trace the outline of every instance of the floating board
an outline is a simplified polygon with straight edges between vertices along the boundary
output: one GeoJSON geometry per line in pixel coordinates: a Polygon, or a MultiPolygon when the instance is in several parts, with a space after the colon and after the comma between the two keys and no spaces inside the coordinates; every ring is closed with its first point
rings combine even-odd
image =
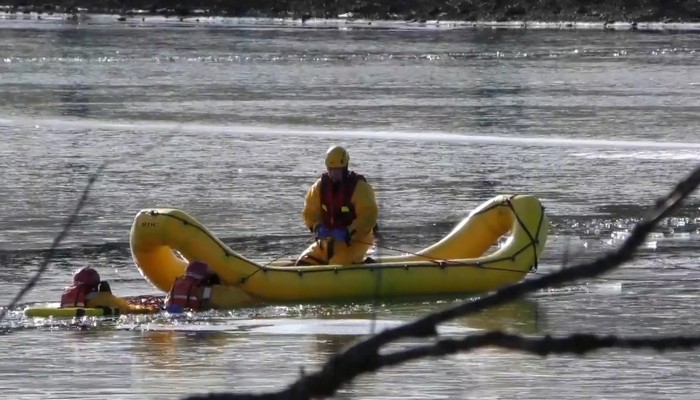
{"type": "Polygon", "coordinates": [[[24,310],[25,317],[41,317],[46,318],[50,317],[61,318],[77,318],[85,316],[99,317],[110,316],[117,316],[125,314],[151,314],[160,311],[158,308],[152,307],[140,307],[134,306],[126,312],[122,312],[117,308],[104,307],[96,308],[84,308],[70,307],[64,308],[42,307],[31,307],[24,310]]]}

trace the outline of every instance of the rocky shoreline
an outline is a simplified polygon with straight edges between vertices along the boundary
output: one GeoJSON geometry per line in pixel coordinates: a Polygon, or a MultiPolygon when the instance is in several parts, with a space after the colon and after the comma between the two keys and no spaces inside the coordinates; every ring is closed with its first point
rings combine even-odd
{"type": "Polygon", "coordinates": [[[568,22],[602,22],[606,23],[623,22],[635,23],[648,22],[675,23],[700,22],[700,1],[696,0],[476,0],[373,0],[218,0],[178,1],[166,0],[151,2],[144,2],[124,0],[67,0],[50,2],[31,0],[16,0],[8,4],[0,1],[0,19],[3,14],[53,14],[57,13],[74,14],[113,14],[128,17],[153,15],[184,18],[212,16],[298,19],[304,21],[312,18],[328,19],[402,21],[418,22],[433,21],[486,21],[505,22],[509,21],[568,22]]]}

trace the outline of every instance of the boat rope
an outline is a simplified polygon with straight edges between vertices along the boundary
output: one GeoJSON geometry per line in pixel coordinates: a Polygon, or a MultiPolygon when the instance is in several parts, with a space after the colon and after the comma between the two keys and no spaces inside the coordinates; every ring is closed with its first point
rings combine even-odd
{"type": "MultiPolygon", "coordinates": [[[[488,269],[496,271],[502,271],[518,273],[524,273],[520,270],[496,267],[490,267],[484,264],[499,262],[510,258],[512,257],[507,257],[493,260],[487,263],[479,262],[471,263],[467,263],[457,260],[446,260],[407,251],[387,246],[374,245],[378,248],[382,248],[388,250],[399,252],[423,258],[432,263],[434,263],[443,268],[448,266],[471,267],[484,269],[488,269]]],[[[525,250],[531,246],[527,244],[527,247],[518,251],[515,255],[522,253],[525,250]]],[[[399,268],[397,267],[387,267],[380,265],[376,265],[378,269],[387,268],[399,268]]],[[[359,243],[368,244],[367,242],[357,241],[359,243]]],[[[343,269],[349,268],[347,265],[343,269]]],[[[419,265],[411,267],[420,267],[419,265]]],[[[407,266],[400,268],[409,268],[407,266]]],[[[531,273],[535,273],[533,269],[531,273]]]]}
{"type": "MultiPolygon", "coordinates": [[[[509,258],[513,258],[529,248],[533,248],[534,258],[534,262],[529,272],[535,274],[538,267],[538,261],[537,246],[539,243],[538,237],[541,231],[542,225],[544,221],[544,207],[540,206],[541,212],[537,227],[537,231],[535,235],[532,234],[523,221],[517,213],[511,200],[514,196],[509,197],[502,202],[495,204],[480,211],[480,213],[505,205],[510,208],[517,222],[522,228],[528,237],[530,242],[527,246],[514,254],[513,257],[508,257],[501,259],[492,260],[491,262],[498,262],[509,258]]],[[[411,255],[425,259],[438,265],[444,267],[448,265],[471,266],[509,272],[522,273],[522,271],[505,268],[489,267],[480,262],[473,265],[466,264],[462,262],[454,260],[446,260],[387,246],[375,244],[376,247],[411,255]]],[[[364,244],[373,244],[360,241],[357,241],[364,244]]]]}
{"type": "Polygon", "coordinates": [[[260,271],[263,271],[269,268],[271,264],[289,255],[288,251],[286,253],[274,258],[273,259],[257,268],[251,273],[240,280],[240,284],[245,284],[248,280],[250,278],[260,271]]]}
{"type": "Polygon", "coordinates": [[[178,216],[167,213],[160,213],[154,210],[149,212],[150,215],[160,215],[172,218],[177,220],[183,223],[183,225],[193,227],[197,229],[218,245],[223,250],[226,257],[231,257],[236,258],[242,261],[247,261],[245,258],[229,250],[221,243],[219,239],[198,224],[187,220],[178,216]]]}
{"type": "Polygon", "coordinates": [[[512,196],[504,201],[512,211],[515,219],[521,227],[525,232],[530,240],[530,244],[533,250],[534,261],[532,266],[530,272],[536,271],[538,267],[538,261],[537,244],[539,244],[539,240],[537,238],[539,235],[542,223],[544,216],[544,208],[541,204],[541,213],[540,220],[538,223],[538,230],[535,236],[531,233],[520,217],[516,211],[512,202],[512,199],[516,196],[512,196]]]}
{"type": "Polygon", "coordinates": [[[428,256],[392,247],[363,241],[355,239],[352,241],[359,243],[369,245],[373,245],[379,249],[389,250],[392,251],[399,252],[419,257],[423,258],[428,261],[435,263],[439,265],[442,263],[452,262],[448,260],[444,260],[430,256],[428,256]]]}

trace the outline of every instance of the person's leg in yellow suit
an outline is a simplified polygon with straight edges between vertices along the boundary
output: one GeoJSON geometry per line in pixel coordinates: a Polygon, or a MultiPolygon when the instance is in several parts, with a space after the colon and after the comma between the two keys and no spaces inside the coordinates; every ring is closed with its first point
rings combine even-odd
{"type": "Polygon", "coordinates": [[[372,245],[373,239],[372,234],[365,237],[359,238],[351,241],[349,246],[344,242],[332,240],[316,241],[303,252],[297,261],[297,265],[341,265],[360,264],[364,262],[366,253],[372,245]]]}

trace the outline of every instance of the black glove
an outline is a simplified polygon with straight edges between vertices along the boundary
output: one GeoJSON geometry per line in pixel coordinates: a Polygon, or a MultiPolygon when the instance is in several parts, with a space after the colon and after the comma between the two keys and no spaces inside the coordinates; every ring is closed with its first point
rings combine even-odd
{"type": "Polygon", "coordinates": [[[106,292],[111,293],[111,288],[108,282],[109,281],[101,281],[98,287],[98,292],[106,292]]]}

